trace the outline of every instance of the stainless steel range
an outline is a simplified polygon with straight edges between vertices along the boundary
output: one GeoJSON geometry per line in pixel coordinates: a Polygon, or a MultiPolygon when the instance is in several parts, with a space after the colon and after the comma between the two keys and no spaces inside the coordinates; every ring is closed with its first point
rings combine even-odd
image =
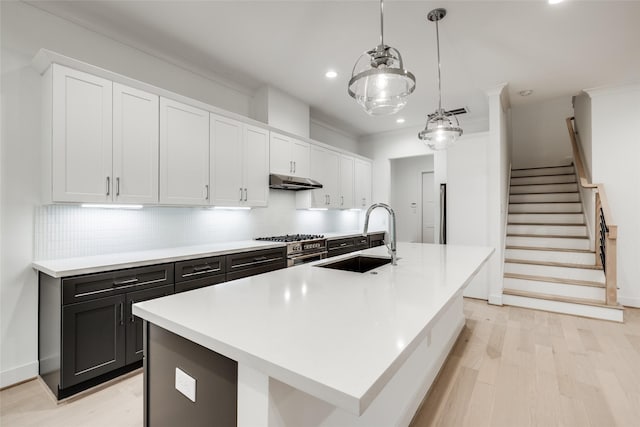
{"type": "Polygon", "coordinates": [[[287,242],[287,263],[288,267],[327,258],[327,247],[326,240],[323,235],[299,234],[289,235],[266,237],[256,238],[255,240],[266,241],[287,242]]]}

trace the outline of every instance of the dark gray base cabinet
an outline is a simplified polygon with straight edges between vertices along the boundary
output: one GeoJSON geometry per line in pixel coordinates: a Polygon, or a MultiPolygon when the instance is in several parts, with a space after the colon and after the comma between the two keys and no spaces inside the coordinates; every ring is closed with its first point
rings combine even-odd
{"type": "Polygon", "coordinates": [[[367,249],[369,248],[369,242],[368,237],[358,236],[354,237],[335,239],[331,239],[327,241],[327,257],[329,258],[335,256],[341,255],[356,251],[367,249]]]}
{"type": "Polygon", "coordinates": [[[58,279],[39,273],[39,351],[40,375],[57,398],[62,398],[92,386],[117,374],[140,366],[143,352],[142,321],[131,314],[133,303],[174,293],[173,263],[58,279]]]}

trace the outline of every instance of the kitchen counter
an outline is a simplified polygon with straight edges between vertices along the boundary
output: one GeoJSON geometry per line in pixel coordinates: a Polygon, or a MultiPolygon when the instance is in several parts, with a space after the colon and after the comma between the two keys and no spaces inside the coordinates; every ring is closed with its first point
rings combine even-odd
{"type": "MultiPolygon", "coordinates": [[[[266,241],[246,240],[229,242],[139,251],[135,251],[101,255],[48,260],[39,260],[32,263],[33,268],[55,278],[110,271],[156,264],[223,255],[247,251],[280,247],[284,247],[287,243],[266,241]]],[[[361,235],[361,232],[355,231],[327,233],[324,236],[328,239],[361,235]]],[[[384,231],[372,231],[367,234],[375,234],[384,231]]]]}
{"type": "MultiPolygon", "coordinates": [[[[398,243],[398,266],[385,265],[367,273],[346,272],[316,266],[354,255],[346,255],[140,303],[133,305],[134,314],[157,326],[238,362],[238,425],[285,425],[287,417],[305,425],[350,425],[385,424],[384,417],[397,417],[387,422],[395,424],[409,421],[445,359],[463,326],[462,291],[493,252],[492,248],[398,243]],[[418,387],[418,391],[407,397],[398,410],[389,410],[387,400],[418,387]],[[256,410],[256,387],[263,408],[276,405],[280,421],[273,421],[269,411],[256,410]],[[310,420],[314,416],[313,405],[328,405],[330,415],[310,420]],[[290,403],[296,401],[304,406],[303,415],[290,403]],[[415,382],[419,376],[420,385],[407,387],[406,382],[415,382]],[[419,372],[415,372],[415,361],[420,359],[419,372]],[[255,380],[262,377],[270,381],[255,380]]],[[[387,256],[387,248],[378,246],[361,252],[376,256],[387,256]]]]}

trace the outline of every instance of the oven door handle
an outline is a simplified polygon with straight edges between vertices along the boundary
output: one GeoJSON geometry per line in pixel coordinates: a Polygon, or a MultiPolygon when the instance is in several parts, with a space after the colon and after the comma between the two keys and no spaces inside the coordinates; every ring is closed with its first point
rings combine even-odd
{"type": "Polygon", "coordinates": [[[300,260],[319,256],[320,254],[320,259],[326,258],[327,252],[325,251],[318,251],[320,252],[315,252],[311,254],[303,255],[299,256],[295,256],[288,258],[291,260],[300,260]]]}

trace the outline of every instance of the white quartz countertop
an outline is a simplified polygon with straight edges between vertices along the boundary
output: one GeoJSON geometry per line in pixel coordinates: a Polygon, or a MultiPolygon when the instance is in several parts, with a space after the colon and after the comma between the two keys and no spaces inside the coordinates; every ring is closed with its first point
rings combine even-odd
{"type": "MultiPolygon", "coordinates": [[[[246,251],[272,248],[277,247],[283,247],[287,244],[280,242],[260,241],[252,240],[245,240],[199,245],[167,248],[139,251],[135,251],[101,255],[47,260],[37,260],[32,263],[33,268],[55,278],[67,277],[71,276],[117,270],[169,262],[173,262],[204,257],[217,256],[246,251]]],[[[325,238],[330,239],[360,235],[361,231],[355,230],[351,231],[326,233],[325,238]]],[[[385,231],[371,231],[367,234],[374,234],[385,231]]]]}
{"type": "Polygon", "coordinates": [[[34,261],[32,265],[35,269],[56,278],[122,269],[162,263],[179,261],[203,257],[217,256],[246,251],[280,247],[284,247],[285,243],[277,242],[268,242],[251,240],[230,242],[149,250],[145,251],[137,251],[109,254],[94,256],[49,260],[34,261]]]}
{"type": "MultiPolygon", "coordinates": [[[[257,370],[269,376],[355,414],[361,415],[415,348],[427,335],[443,309],[453,302],[492,253],[493,248],[409,243],[398,243],[398,266],[385,265],[365,274],[342,271],[315,266],[355,255],[345,255],[135,304],[132,313],[163,328],[257,370]]],[[[386,247],[377,247],[360,252],[368,255],[387,256],[386,247]]]]}

